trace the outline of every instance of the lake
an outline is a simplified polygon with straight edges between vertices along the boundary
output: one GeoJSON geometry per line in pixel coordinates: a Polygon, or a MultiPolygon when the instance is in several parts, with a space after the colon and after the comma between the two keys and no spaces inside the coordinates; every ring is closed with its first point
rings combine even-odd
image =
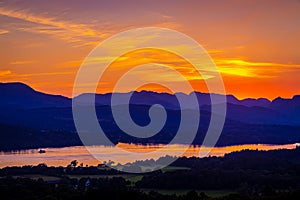
{"type": "MultiPolygon", "coordinates": [[[[74,147],[52,148],[43,148],[46,152],[41,154],[38,149],[4,152],[0,152],[0,168],[7,166],[12,166],[35,165],[42,163],[45,163],[49,166],[65,166],[73,160],[77,160],[79,163],[83,163],[85,165],[97,165],[102,162],[94,158],[84,146],[72,146],[74,147]]],[[[173,156],[178,154],[178,152],[182,152],[182,150],[187,148],[187,146],[178,144],[171,145],[171,151],[151,154],[152,157],[142,154],[146,152],[154,152],[158,149],[163,147],[165,145],[141,145],[120,143],[116,146],[130,152],[141,152],[136,156],[126,156],[129,154],[124,154],[114,147],[110,146],[90,146],[89,148],[103,161],[107,161],[111,160],[123,164],[128,162],[132,162],[136,160],[157,159],[160,157],[167,155],[173,156]]],[[[230,153],[236,151],[240,151],[245,149],[256,150],[292,149],[299,145],[298,143],[294,144],[277,145],[257,144],[238,145],[221,147],[214,147],[208,155],[213,156],[224,156],[224,154],[230,153]]],[[[185,157],[199,156],[200,146],[191,146],[184,154],[185,157]]]]}

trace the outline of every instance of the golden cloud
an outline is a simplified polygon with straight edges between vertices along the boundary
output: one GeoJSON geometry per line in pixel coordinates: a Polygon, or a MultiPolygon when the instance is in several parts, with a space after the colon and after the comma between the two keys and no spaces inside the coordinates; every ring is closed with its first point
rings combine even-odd
{"type": "Polygon", "coordinates": [[[1,30],[0,28],[0,35],[9,33],[11,31],[7,30],[2,30],[4,29],[1,30]]]}
{"type": "Polygon", "coordinates": [[[9,63],[11,65],[22,65],[35,63],[38,61],[14,61],[9,63]]]}
{"type": "Polygon", "coordinates": [[[231,75],[249,77],[265,78],[269,78],[277,76],[278,74],[282,72],[286,72],[292,70],[299,70],[300,68],[300,64],[286,64],[282,63],[264,62],[258,62],[248,61],[240,59],[215,59],[215,63],[216,63],[221,73],[231,75]]]}
{"type": "Polygon", "coordinates": [[[56,20],[58,19],[33,15],[28,13],[23,10],[12,10],[0,8],[0,15],[18,19],[37,24],[42,25],[42,26],[26,28],[19,28],[19,30],[30,32],[48,34],[56,36],[60,38],[69,42],[80,42],[85,41],[91,38],[103,38],[107,36],[107,33],[101,32],[91,28],[84,24],[73,23],[68,21],[56,20]]]}
{"type": "Polygon", "coordinates": [[[5,76],[12,74],[13,73],[9,70],[2,70],[4,71],[0,71],[0,77],[5,76]]]}

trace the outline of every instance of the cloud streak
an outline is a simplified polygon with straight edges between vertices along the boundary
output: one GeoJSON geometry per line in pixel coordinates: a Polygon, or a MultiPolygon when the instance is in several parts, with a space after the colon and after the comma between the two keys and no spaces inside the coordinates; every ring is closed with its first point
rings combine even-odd
{"type": "Polygon", "coordinates": [[[36,63],[36,61],[14,61],[9,63],[11,65],[23,65],[36,63]]]}
{"type": "MultiPolygon", "coordinates": [[[[60,38],[69,42],[92,42],[89,40],[94,40],[106,37],[108,35],[105,31],[101,32],[89,27],[85,24],[77,23],[73,23],[68,21],[64,21],[53,18],[38,16],[27,12],[23,10],[15,10],[0,8],[0,15],[1,15],[37,24],[37,27],[23,28],[18,28],[18,30],[36,33],[40,33],[52,35],[60,38]]],[[[2,34],[7,33],[3,32],[2,34]]]]}
{"type": "Polygon", "coordinates": [[[3,70],[1,71],[0,72],[0,77],[6,76],[11,74],[13,73],[9,70],[3,70]]]}
{"type": "Polygon", "coordinates": [[[7,30],[2,30],[4,29],[1,30],[0,28],[0,35],[9,33],[11,31],[7,30]]]}
{"type": "Polygon", "coordinates": [[[74,73],[72,72],[65,71],[61,72],[51,72],[33,73],[24,73],[26,74],[15,73],[9,70],[2,70],[4,71],[0,71],[0,76],[3,82],[4,81],[8,81],[12,80],[21,81],[28,80],[34,77],[38,77],[39,78],[47,76],[53,76],[66,75],[70,75],[74,73]]]}
{"type": "Polygon", "coordinates": [[[290,71],[299,70],[300,68],[300,64],[286,64],[282,63],[264,62],[257,62],[249,61],[238,59],[215,59],[215,62],[219,68],[220,72],[224,74],[238,76],[248,77],[265,78],[269,78],[273,77],[278,76],[279,73],[290,71]]]}

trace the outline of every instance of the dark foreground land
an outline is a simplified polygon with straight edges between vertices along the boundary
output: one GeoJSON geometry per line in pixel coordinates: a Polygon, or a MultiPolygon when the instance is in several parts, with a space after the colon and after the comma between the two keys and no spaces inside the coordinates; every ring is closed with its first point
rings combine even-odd
{"type": "Polygon", "coordinates": [[[162,199],[186,199],[190,200],[197,199],[231,199],[235,200],[244,199],[276,199],[280,200],[289,199],[300,199],[300,147],[292,150],[254,151],[247,150],[240,152],[231,153],[223,157],[193,158],[180,158],[170,166],[158,171],[142,174],[131,174],[119,172],[106,167],[104,165],[85,167],[74,161],[66,167],[49,167],[43,164],[37,166],[7,167],[0,170],[0,191],[1,199],[143,199],[147,200],[153,199],[157,200],[162,199]]]}

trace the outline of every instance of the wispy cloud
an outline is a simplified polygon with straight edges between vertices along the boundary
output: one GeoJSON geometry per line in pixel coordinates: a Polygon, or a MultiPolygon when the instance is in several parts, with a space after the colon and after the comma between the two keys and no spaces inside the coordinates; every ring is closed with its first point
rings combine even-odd
{"type": "Polygon", "coordinates": [[[0,29],[0,35],[9,33],[11,31],[7,30],[0,29]]]}
{"type": "Polygon", "coordinates": [[[264,78],[268,78],[276,76],[280,73],[290,71],[296,70],[300,70],[300,64],[287,64],[283,63],[265,62],[260,62],[248,61],[240,59],[215,59],[215,61],[221,73],[226,74],[239,76],[250,77],[264,78]]]}
{"type": "Polygon", "coordinates": [[[178,23],[178,22],[170,21],[172,22],[168,22],[158,23],[151,26],[156,27],[160,27],[172,29],[177,29],[181,28],[181,24],[178,23]]]}
{"type": "Polygon", "coordinates": [[[15,81],[13,80],[19,81],[23,81],[32,79],[33,77],[37,77],[39,78],[47,76],[52,76],[69,75],[74,73],[72,72],[67,71],[57,72],[51,72],[33,73],[16,73],[9,70],[2,70],[4,71],[0,71],[0,76],[3,82],[4,81],[15,81]]]}
{"type": "Polygon", "coordinates": [[[3,70],[1,71],[0,72],[0,77],[1,77],[12,74],[13,73],[9,70],[3,70]]]}
{"type": "Polygon", "coordinates": [[[80,59],[72,60],[69,61],[58,63],[57,67],[62,68],[72,68],[76,67],[74,68],[81,66],[81,65],[84,60],[84,58],[80,59]]]}
{"type": "Polygon", "coordinates": [[[107,36],[107,32],[101,32],[90,27],[85,24],[75,23],[68,21],[59,20],[53,17],[50,18],[36,15],[31,13],[28,13],[24,10],[15,10],[0,8],[0,15],[18,19],[37,24],[39,26],[32,27],[28,27],[18,28],[18,30],[37,33],[49,34],[60,38],[69,42],[92,42],[89,40],[99,38],[103,38],[107,36]]]}
{"type": "Polygon", "coordinates": [[[298,68],[300,65],[298,64],[285,64],[281,63],[267,62],[259,62],[247,61],[239,59],[224,59],[222,60],[217,60],[220,62],[224,64],[240,65],[245,66],[272,66],[283,67],[285,66],[294,67],[298,68]]]}
{"type": "Polygon", "coordinates": [[[210,49],[206,51],[210,54],[224,53],[225,51],[224,50],[216,49],[210,49]]]}
{"type": "Polygon", "coordinates": [[[19,65],[32,64],[38,62],[36,61],[15,61],[8,63],[11,65],[19,65]]]}
{"type": "Polygon", "coordinates": [[[60,75],[64,75],[75,74],[72,72],[46,72],[42,73],[36,73],[20,74],[16,75],[15,73],[15,76],[23,77],[27,77],[40,76],[49,76],[60,75]]]}

